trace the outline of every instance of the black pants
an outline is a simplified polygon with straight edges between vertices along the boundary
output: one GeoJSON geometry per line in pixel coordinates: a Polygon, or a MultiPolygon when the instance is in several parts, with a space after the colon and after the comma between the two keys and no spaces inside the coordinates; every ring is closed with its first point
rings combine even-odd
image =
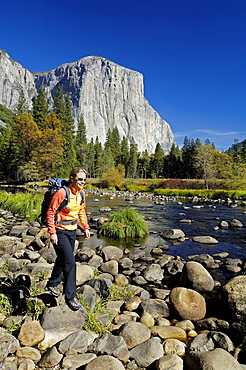
{"type": "Polygon", "coordinates": [[[60,230],[56,229],[58,238],[58,244],[54,246],[57,256],[50,279],[49,278],[48,286],[56,287],[62,280],[62,276],[64,280],[64,285],[63,292],[65,295],[66,300],[69,300],[76,296],[76,266],[74,254],[74,249],[76,237],[76,230],[60,230]]]}

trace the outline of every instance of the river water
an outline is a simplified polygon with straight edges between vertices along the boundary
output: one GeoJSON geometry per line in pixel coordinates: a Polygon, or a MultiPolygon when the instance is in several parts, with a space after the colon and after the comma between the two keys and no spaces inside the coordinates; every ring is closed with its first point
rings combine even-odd
{"type": "Polygon", "coordinates": [[[246,220],[246,216],[243,212],[246,208],[242,206],[232,208],[226,205],[218,204],[203,204],[202,208],[193,208],[194,204],[188,203],[171,202],[171,201],[158,203],[150,198],[144,197],[137,199],[127,200],[123,197],[116,197],[111,200],[109,195],[97,196],[91,194],[87,194],[87,210],[89,214],[89,219],[96,217],[107,217],[108,213],[99,210],[104,207],[109,207],[114,211],[119,210],[125,207],[134,207],[146,220],[150,233],[146,238],[127,241],[122,241],[106,238],[98,234],[93,228],[93,222],[90,222],[91,228],[94,235],[88,240],[83,242],[83,246],[88,246],[94,249],[98,246],[113,245],[123,248],[128,248],[132,250],[136,248],[143,248],[147,255],[154,247],[166,245],[170,248],[166,253],[175,256],[180,256],[187,260],[189,256],[196,254],[201,254],[205,253],[212,254],[222,252],[228,252],[230,258],[239,258],[244,260],[246,255],[246,236],[245,232],[246,220]],[[180,229],[184,232],[188,240],[180,243],[164,240],[160,235],[164,230],[169,228],[180,229]],[[233,219],[239,219],[245,227],[239,228],[220,228],[216,231],[212,228],[218,225],[221,220],[230,221],[233,219]],[[213,237],[220,243],[213,245],[200,244],[189,240],[194,236],[199,236],[202,235],[208,235],[213,237]],[[192,223],[180,223],[181,219],[193,219],[192,223]]]}

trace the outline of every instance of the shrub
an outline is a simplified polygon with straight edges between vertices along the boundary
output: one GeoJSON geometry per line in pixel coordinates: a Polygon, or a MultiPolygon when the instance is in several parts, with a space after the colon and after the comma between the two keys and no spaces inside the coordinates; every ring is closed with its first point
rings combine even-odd
{"type": "Polygon", "coordinates": [[[124,238],[139,238],[149,233],[148,229],[145,222],[143,218],[135,209],[131,208],[127,208],[117,212],[113,212],[109,214],[108,220],[101,226],[100,231],[101,234],[111,238],[115,238],[119,239],[124,238]]]}

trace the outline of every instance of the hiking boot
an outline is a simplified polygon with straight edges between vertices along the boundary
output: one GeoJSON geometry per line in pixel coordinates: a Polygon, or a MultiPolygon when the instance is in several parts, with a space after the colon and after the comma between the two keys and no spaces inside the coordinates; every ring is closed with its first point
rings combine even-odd
{"type": "Polygon", "coordinates": [[[50,292],[53,296],[57,298],[58,297],[60,296],[60,293],[57,287],[47,286],[46,286],[45,290],[50,291],[50,292]]]}
{"type": "Polygon", "coordinates": [[[67,304],[69,308],[75,311],[81,309],[79,308],[83,308],[82,307],[78,299],[76,298],[78,297],[75,297],[69,300],[67,300],[67,304]]]}

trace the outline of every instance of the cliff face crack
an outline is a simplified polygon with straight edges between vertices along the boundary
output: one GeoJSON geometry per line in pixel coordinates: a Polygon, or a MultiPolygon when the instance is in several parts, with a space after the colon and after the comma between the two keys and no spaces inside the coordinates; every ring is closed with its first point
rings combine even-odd
{"type": "Polygon", "coordinates": [[[169,125],[151,106],[144,96],[143,77],[141,73],[123,67],[104,58],[92,56],[85,57],[76,62],[67,63],[47,72],[32,73],[10,58],[6,52],[0,51],[0,103],[12,110],[15,108],[22,90],[29,109],[32,107],[32,100],[39,90],[41,86],[45,87],[48,103],[52,105],[54,92],[59,84],[63,89],[63,93],[71,96],[72,110],[76,125],[82,114],[86,127],[88,140],[99,138],[100,143],[105,144],[107,130],[117,127],[121,135],[126,134],[129,143],[133,135],[140,152],[147,149],[150,154],[154,152],[157,144],[161,145],[165,153],[169,152],[174,141],[174,135],[169,125]]]}

